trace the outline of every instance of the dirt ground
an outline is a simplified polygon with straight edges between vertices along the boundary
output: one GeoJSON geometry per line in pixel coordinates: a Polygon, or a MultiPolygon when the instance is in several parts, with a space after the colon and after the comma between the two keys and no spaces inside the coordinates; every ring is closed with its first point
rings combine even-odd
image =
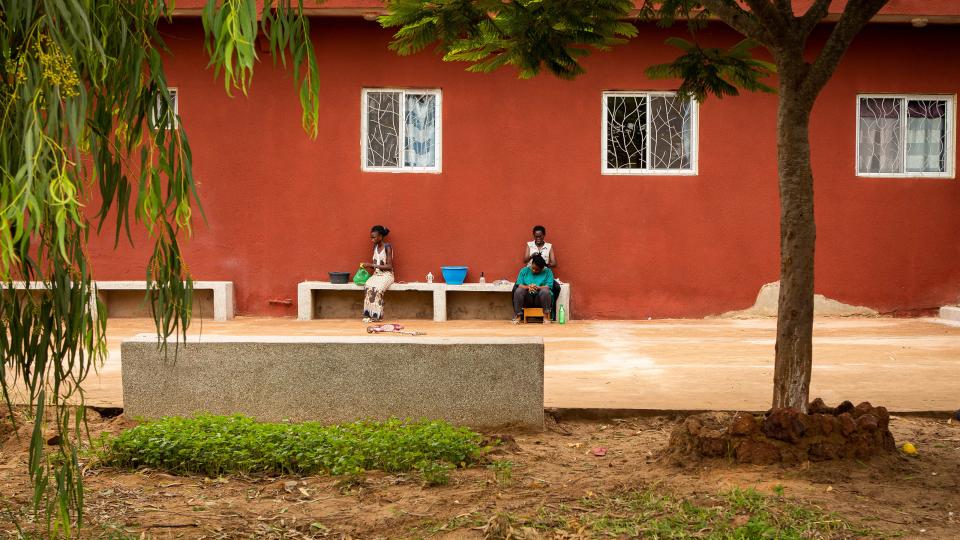
{"type": "MultiPolygon", "coordinates": [[[[577,510],[585,499],[630,490],[654,490],[687,500],[703,500],[737,486],[770,494],[780,484],[786,497],[799,504],[817,507],[874,531],[869,536],[960,539],[960,423],[942,418],[894,416],[890,425],[899,445],[910,440],[919,450],[918,456],[890,455],[868,461],[808,463],[798,467],[766,466],[736,466],[722,459],[676,466],[658,458],[680,416],[661,416],[590,421],[549,420],[546,432],[499,434],[506,442],[489,458],[513,462],[512,483],[498,482],[492,469],[482,466],[453,472],[447,486],[424,487],[415,476],[371,472],[359,483],[328,477],[234,477],[213,479],[196,476],[177,476],[150,470],[132,472],[98,467],[85,468],[87,538],[483,538],[482,525],[499,512],[526,517],[560,508],[577,510]],[[606,456],[593,456],[593,448],[606,448],[606,456]]],[[[26,509],[32,493],[25,474],[30,426],[20,426],[21,439],[0,426],[0,507],[26,509]]],[[[122,417],[103,419],[91,410],[91,433],[117,432],[135,424],[122,417]]],[[[0,537],[14,534],[9,515],[0,515],[0,537]]]]}

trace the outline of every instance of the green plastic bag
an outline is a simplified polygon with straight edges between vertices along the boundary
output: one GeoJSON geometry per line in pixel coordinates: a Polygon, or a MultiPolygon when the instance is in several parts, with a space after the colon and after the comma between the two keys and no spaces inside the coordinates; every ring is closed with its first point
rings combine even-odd
{"type": "Polygon", "coordinates": [[[366,282],[372,275],[362,266],[361,266],[354,276],[353,281],[356,285],[360,286],[364,286],[366,282]]]}

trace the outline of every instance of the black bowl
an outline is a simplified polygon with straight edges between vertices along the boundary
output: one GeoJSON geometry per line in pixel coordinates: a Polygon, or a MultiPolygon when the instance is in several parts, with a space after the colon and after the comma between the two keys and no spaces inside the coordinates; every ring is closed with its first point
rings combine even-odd
{"type": "Polygon", "coordinates": [[[351,275],[349,272],[328,272],[330,278],[330,282],[334,284],[344,284],[348,283],[351,275]]]}

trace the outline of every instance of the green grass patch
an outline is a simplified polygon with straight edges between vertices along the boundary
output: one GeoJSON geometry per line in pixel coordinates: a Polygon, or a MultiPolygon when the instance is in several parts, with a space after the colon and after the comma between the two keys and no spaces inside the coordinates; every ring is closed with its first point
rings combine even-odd
{"type": "Polygon", "coordinates": [[[485,523],[483,529],[487,538],[505,538],[522,537],[525,529],[561,534],[557,537],[598,538],[635,538],[664,539],[697,538],[732,540],[764,539],[789,540],[812,539],[840,539],[860,537],[880,538],[893,536],[853,524],[836,515],[777,496],[765,495],[751,488],[728,491],[694,501],[681,499],[652,490],[618,492],[587,497],[571,503],[543,506],[534,515],[502,514],[485,517],[473,514],[466,520],[461,515],[445,523],[426,522],[413,530],[414,536],[429,536],[463,527],[479,528],[478,522],[485,523]]]}
{"type": "Polygon", "coordinates": [[[126,468],[150,467],[179,474],[196,473],[212,476],[231,473],[312,475],[317,474],[352,475],[375,469],[391,472],[428,471],[432,473],[458,466],[463,467],[476,463],[483,453],[482,436],[468,429],[455,427],[443,421],[365,421],[336,425],[322,425],[318,423],[258,423],[247,417],[202,415],[194,418],[171,418],[145,423],[104,441],[100,454],[101,464],[126,468]]]}

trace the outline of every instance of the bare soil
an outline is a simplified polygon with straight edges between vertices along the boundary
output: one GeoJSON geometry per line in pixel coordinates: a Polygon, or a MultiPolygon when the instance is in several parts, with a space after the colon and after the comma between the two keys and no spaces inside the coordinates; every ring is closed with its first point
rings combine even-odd
{"type": "MultiPolygon", "coordinates": [[[[176,476],[153,470],[128,471],[88,466],[86,470],[85,538],[413,538],[483,538],[482,525],[501,512],[526,517],[561,507],[576,510],[583,499],[630,490],[653,490],[691,501],[708,500],[719,492],[736,487],[752,487],[769,494],[782,485],[786,497],[799,504],[820,508],[873,531],[870,535],[933,538],[960,538],[960,423],[942,418],[892,416],[890,426],[898,445],[909,440],[920,450],[915,458],[898,453],[859,461],[806,462],[799,465],[739,465],[724,459],[693,461],[677,466],[661,456],[673,428],[683,420],[683,416],[660,416],[596,421],[551,421],[544,433],[497,433],[505,442],[490,456],[490,460],[510,460],[514,465],[510,485],[496,481],[494,470],[484,467],[453,471],[449,485],[425,488],[416,476],[370,472],[361,483],[328,477],[249,477],[207,478],[196,476],[176,476]]],[[[0,426],[0,538],[15,533],[8,511],[18,512],[25,523],[32,493],[26,473],[29,426],[21,425],[16,437],[5,418],[0,426]]],[[[135,425],[123,417],[105,419],[90,411],[90,434],[115,433],[135,425]]]]}

